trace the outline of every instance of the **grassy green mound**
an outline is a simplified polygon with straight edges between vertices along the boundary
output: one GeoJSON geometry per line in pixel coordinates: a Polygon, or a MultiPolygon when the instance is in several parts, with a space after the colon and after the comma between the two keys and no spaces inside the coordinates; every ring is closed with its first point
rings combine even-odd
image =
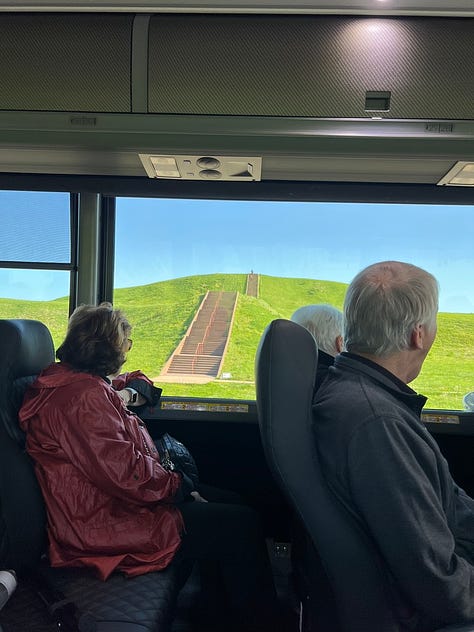
{"type": "Polygon", "coordinates": [[[0,298],[0,319],[30,319],[39,320],[47,325],[53,338],[55,348],[57,348],[62,341],[64,337],[67,327],[69,304],[69,299],[66,297],[50,301],[34,301],[7,299],[0,298]]]}
{"type": "MultiPolygon", "coordinates": [[[[256,396],[253,383],[255,351],[264,328],[275,318],[289,318],[298,307],[312,303],[329,303],[341,309],[346,288],[345,284],[327,281],[260,276],[259,298],[245,296],[246,274],[214,274],[181,278],[132,288],[116,289],[114,297],[115,306],[124,310],[133,326],[134,346],[128,357],[127,370],[140,368],[151,377],[157,377],[165,363],[181,340],[191,322],[198,307],[208,290],[239,291],[233,329],[222,371],[231,375],[229,380],[218,379],[203,385],[179,384],[164,384],[164,395],[251,399],[256,396]]],[[[413,388],[429,397],[428,407],[462,409],[462,395],[474,389],[474,314],[440,313],[438,319],[438,336],[418,378],[412,384],[413,388]]],[[[50,327],[56,347],[64,337],[67,321],[68,299],[63,298],[47,302],[0,299],[0,318],[38,318],[50,327]]]]}

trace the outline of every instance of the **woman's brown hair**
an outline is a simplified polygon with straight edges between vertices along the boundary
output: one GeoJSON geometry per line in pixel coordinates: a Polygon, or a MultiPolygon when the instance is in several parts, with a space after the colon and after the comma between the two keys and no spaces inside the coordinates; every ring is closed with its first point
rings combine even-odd
{"type": "Polygon", "coordinates": [[[104,302],[97,306],[89,305],[82,305],[77,308],[70,317],[66,336],[63,342],[57,350],[56,356],[59,360],[68,364],[75,370],[103,376],[117,374],[125,361],[124,345],[131,331],[131,327],[124,314],[109,303],[104,302]]]}

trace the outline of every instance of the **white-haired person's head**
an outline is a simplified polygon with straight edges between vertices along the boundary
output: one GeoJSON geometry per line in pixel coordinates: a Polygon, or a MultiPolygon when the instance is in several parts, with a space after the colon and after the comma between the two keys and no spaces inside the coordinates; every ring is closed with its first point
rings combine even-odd
{"type": "Polygon", "coordinates": [[[463,401],[464,409],[467,411],[474,412],[474,391],[468,393],[463,397],[463,401]]]}
{"type": "Polygon", "coordinates": [[[292,321],[306,328],[313,336],[317,344],[319,349],[332,356],[336,355],[342,351],[343,343],[343,313],[331,305],[325,304],[312,304],[301,307],[294,312],[291,317],[292,321]]]}
{"type": "Polygon", "coordinates": [[[432,274],[412,264],[395,261],[387,261],[371,265],[359,272],[350,284],[345,297],[344,308],[344,343],[348,352],[381,358],[385,358],[402,351],[410,349],[413,343],[413,337],[421,326],[430,337],[436,335],[436,319],[438,308],[438,283],[432,274]]]}

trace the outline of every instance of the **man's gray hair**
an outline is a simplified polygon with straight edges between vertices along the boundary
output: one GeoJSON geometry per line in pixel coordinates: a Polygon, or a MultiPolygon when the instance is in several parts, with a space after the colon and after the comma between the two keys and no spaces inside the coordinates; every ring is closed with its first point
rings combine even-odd
{"type": "Polygon", "coordinates": [[[409,347],[412,333],[417,325],[423,325],[432,330],[435,326],[438,307],[438,282],[430,273],[414,265],[395,261],[387,261],[374,264],[359,272],[348,287],[344,304],[344,340],[347,351],[385,357],[409,347]]]}
{"type": "Polygon", "coordinates": [[[328,304],[315,304],[304,306],[295,311],[291,317],[292,321],[308,329],[315,339],[319,349],[333,356],[337,355],[339,352],[336,345],[336,338],[343,335],[343,314],[339,310],[328,304]]]}

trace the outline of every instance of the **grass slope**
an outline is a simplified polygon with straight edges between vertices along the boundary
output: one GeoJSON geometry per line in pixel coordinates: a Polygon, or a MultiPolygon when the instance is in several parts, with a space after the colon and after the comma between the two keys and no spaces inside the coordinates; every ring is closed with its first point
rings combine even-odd
{"type": "Polygon", "coordinates": [[[464,395],[474,389],[474,314],[440,313],[438,317],[438,333],[432,348],[424,363],[420,376],[410,384],[413,389],[429,397],[426,407],[459,409],[463,408],[462,399],[464,395]]]}
{"type": "Polygon", "coordinates": [[[127,370],[139,368],[152,377],[157,376],[163,366],[183,337],[207,291],[220,290],[245,292],[246,275],[232,275],[217,274],[181,278],[132,288],[118,289],[114,292],[114,305],[124,311],[132,324],[134,345],[128,357],[127,370]]]}
{"type": "Polygon", "coordinates": [[[55,348],[57,348],[64,338],[67,327],[68,314],[69,308],[69,298],[65,297],[50,301],[34,301],[7,299],[0,298],[0,319],[32,319],[39,320],[47,325],[52,335],[55,348]]]}
{"type": "MultiPolygon", "coordinates": [[[[216,380],[204,385],[164,384],[165,395],[252,399],[256,396],[253,383],[255,351],[264,328],[275,318],[288,318],[301,305],[313,303],[329,303],[341,309],[346,288],[345,284],[325,281],[261,276],[259,298],[245,296],[246,274],[213,274],[181,278],[132,288],[116,289],[114,297],[115,306],[124,310],[133,326],[134,346],[128,357],[127,370],[139,368],[152,377],[158,376],[162,367],[182,338],[207,290],[239,291],[239,295],[233,329],[222,371],[232,374],[231,380],[216,380]]],[[[462,396],[474,388],[474,314],[458,314],[440,313],[438,319],[438,336],[418,378],[412,384],[414,389],[429,396],[428,407],[462,409],[462,396]]],[[[46,302],[0,299],[0,318],[36,318],[46,323],[50,329],[57,347],[66,332],[68,298],[46,302]]]]}

